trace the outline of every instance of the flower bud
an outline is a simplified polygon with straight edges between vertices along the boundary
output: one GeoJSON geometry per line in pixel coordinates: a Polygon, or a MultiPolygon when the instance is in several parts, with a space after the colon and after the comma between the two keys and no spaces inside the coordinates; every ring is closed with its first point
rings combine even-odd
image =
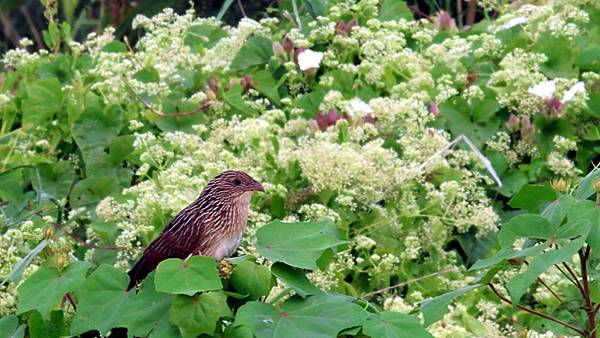
{"type": "Polygon", "coordinates": [[[55,233],[55,228],[51,226],[44,228],[44,237],[45,239],[49,239],[53,237],[55,233]]]}
{"type": "Polygon", "coordinates": [[[435,102],[431,101],[430,104],[430,111],[433,116],[436,117],[440,114],[440,112],[439,108],[435,102]]]}
{"type": "Polygon", "coordinates": [[[273,53],[276,57],[280,57],[285,56],[286,53],[283,46],[278,42],[276,41],[272,43],[272,49],[273,53]]]}
{"type": "Polygon", "coordinates": [[[219,87],[217,80],[213,77],[212,77],[208,79],[208,85],[211,91],[212,90],[216,95],[217,91],[218,93],[219,87]]]}
{"type": "Polygon", "coordinates": [[[453,32],[457,31],[457,28],[454,20],[450,15],[450,14],[444,11],[441,11],[437,13],[433,19],[433,24],[434,28],[440,31],[444,30],[453,32]]]}
{"type": "Polygon", "coordinates": [[[293,54],[293,60],[297,65],[298,63],[298,55],[305,51],[305,48],[301,47],[297,48],[295,48],[293,54]]]}
{"type": "Polygon", "coordinates": [[[249,92],[248,91],[252,88],[253,88],[252,84],[252,80],[251,76],[247,75],[241,78],[240,82],[243,88],[243,93],[249,92]]]}
{"type": "Polygon", "coordinates": [[[530,121],[529,115],[524,115],[521,120],[521,126],[522,124],[521,132],[521,136],[526,140],[531,140],[532,138],[535,134],[536,130],[535,131],[535,126],[532,125],[530,121]]]}
{"type": "Polygon", "coordinates": [[[550,114],[551,117],[555,118],[560,117],[561,114],[564,106],[559,99],[555,96],[553,96],[548,103],[550,114]]]}
{"type": "Polygon", "coordinates": [[[207,93],[207,98],[211,101],[215,101],[217,98],[216,93],[211,90],[210,89],[207,93]]]}
{"type": "Polygon", "coordinates": [[[348,35],[352,32],[352,29],[358,25],[358,22],[356,18],[352,18],[346,25],[346,31],[348,35]]]}
{"type": "Polygon", "coordinates": [[[346,24],[341,20],[340,20],[336,23],[335,28],[335,33],[336,35],[347,36],[347,31],[346,24]]]}
{"type": "Polygon", "coordinates": [[[592,185],[593,188],[597,194],[600,194],[600,179],[597,179],[592,185]]]}
{"type": "Polygon", "coordinates": [[[509,131],[510,132],[514,132],[518,130],[520,125],[520,121],[518,117],[516,115],[512,114],[511,114],[506,125],[506,126],[509,131]]]}
{"type": "Polygon", "coordinates": [[[294,47],[293,41],[288,37],[286,36],[283,40],[283,48],[286,53],[291,53],[294,47]]]}
{"type": "Polygon", "coordinates": [[[549,182],[554,190],[560,193],[566,193],[568,190],[570,185],[568,181],[562,178],[558,178],[560,179],[553,179],[549,182]]]}

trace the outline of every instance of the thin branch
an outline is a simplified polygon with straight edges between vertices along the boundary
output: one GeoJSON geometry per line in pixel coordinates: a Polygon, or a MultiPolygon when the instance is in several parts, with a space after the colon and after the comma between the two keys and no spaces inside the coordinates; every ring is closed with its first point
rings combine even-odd
{"type": "Polygon", "coordinates": [[[467,12],[466,25],[471,26],[475,23],[475,20],[477,8],[477,0],[469,0],[467,7],[467,12]]]}
{"type": "Polygon", "coordinates": [[[549,287],[541,277],[538,277],[538,281],[561,303],[563,303],[563,301],[559,295],[551,288],[549,287]]]}
{"type": "Polygon", "coordinates": [[[5,14],[0,14],[0,21],[2,24],[5,35],[13,44],[16,47],[14,48],[19,47],[19,42],[21,38],[20,37],[11,20],[9,16],[5,14]]]}
{"type": "Polygon", "coordinates": [[[554,322],[564,326],[576,332],[582,336],[586,337],[586,332],[583,330],[553,317],[539,312],[521,305],[519,304],[515,304],[510,300],[504,296],[491,284],[487,284],[497,297],[498,297],[503,301],[521,310],[537,316],[554,322]]]}
{"type": "Polygon", "coordinates": [[[34,40],[38,49],[40,49],[40,50],[44,48],[44,44],[41,35],[39,31],[36,27],[34,23],[30,13],[26,5],[22,5],[20,9],[23,15],[32,34],[34,40]]]}
{"type": "Polygon", "coordinates": [[[566,278],[573,284],[578,288],[577,281],[572,279],[572,277],[559,267],[561,266],[559,265],[555,265],[555,269],[556,267],[564,276],[566,278]]]}
{"type": "Polygon", "coordinates": [[[415,14],[421,17],[426,19],[431,22],[433,21],[430,16],[420,10],[417,5],[407,5],[407,6],[412,13],[415,14]]]}
{"type": "Polygon", "coordinates": [[[576,282],[576,286],[580,289],[581,292],[583,292],[583,287],[579,281],[579,280],[576,274],[575,273],[567,263],[563,262],[563,265],[567,270],[576,282]]]}
{"type": "Polygon", "coordinates": [[[440,271],[436,272],[409,280],[384,288],[365,294],[363,297],[369,297],[383,293],[391,290],[411,284],[419,281],[433,277],[450,272],[456,271],[453,269],[445,269],[440,271]]]}
{"type": "Polygon", "coordinates": [[[240,11],[243,17],[246,18],[247,16],[246,14],[243,6],[241,0],[237,0],[237,4],[240,11]]]}
{"type": "Polygon", "coordinates": [[[204,111],[212,104],[210,100],[207,100],[200,105],[197,109],[187,112],[178,112],[171,114],[165,114],[155,109],[147,103],[131,88],[127,82],[125,83],[129,90],[134,96],[137,100],[143,104],[145,108],[149,110],[159,117],[169,118],[194,115],[200,112],[204,111]]]}
{"type": "Polygon", "coordinates": [[[69,302],[73,308],[73,310],[76,310],[76,304],[71,293],[67,293],[66,295],[65,293],[65,297],[69,302]]]}
{"type": "Polygon", "coordinates": [[[457,14],[456,15],[459,28],[462,28],[463,24],[462,15],[463,17],[462,1],[464,0],[456,0],[456,10],[457,14]]]}
{"type": "Polygon", "coordinates": [[[588,269],[588,261],[590,253],[590,246],[588,245],[585,250],[581,249],[578,252],[580,259],[582,279],[583,289],[582,295],[585,302],[586,310],[588,317],[588,329],[590,338],[596,338],[596,312],[593,305],[591,298],[589,286],[588,269]]]}

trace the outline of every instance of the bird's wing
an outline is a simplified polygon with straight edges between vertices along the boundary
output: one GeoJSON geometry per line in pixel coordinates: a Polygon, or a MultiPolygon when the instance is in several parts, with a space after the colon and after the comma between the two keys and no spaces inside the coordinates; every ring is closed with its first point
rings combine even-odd
{"type": "Polygon", "coordinates": [[[177,233],[173,231],[165,231],[158,237],[147,247],[142,256],[131,270],[129,271],[130,281],[128,289],[130,289],[145,278],[148,274],[156,268],[160,262],[169,258],[177,258],[184,259],[194,252],[195,246],[191,241],[184,241],[180,238],[178,238],[177,233]]]}

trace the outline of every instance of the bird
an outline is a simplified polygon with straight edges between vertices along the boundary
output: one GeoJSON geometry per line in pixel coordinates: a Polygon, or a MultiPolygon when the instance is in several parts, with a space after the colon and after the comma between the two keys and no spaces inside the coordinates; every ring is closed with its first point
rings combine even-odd
{"type": "Polygon", "coordinates": [[[149,244],[138,261],[128,273],[130,279],[128,291],[137,285],[164,260],[171,258],[185,259],[192,255],[213,256],[217,261],[232,256],[240,244],[247,222],[250,200],[254,191],[264,192],[264,186],[246,173],[238,170],[227,170],[211,179],[195,201],[178,213],[165,227],[160,235],[149,244]]]}

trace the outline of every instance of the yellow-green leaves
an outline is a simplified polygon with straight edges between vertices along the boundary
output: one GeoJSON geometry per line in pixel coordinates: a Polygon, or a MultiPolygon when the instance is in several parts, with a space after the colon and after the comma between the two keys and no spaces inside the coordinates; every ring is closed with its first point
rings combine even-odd
{"type": "Polygon", "coordinates": [[[214,258],[202,256],[192,256],[186,260],[176,259],[177,258],[168,259],[160,263],[157,269],[155,277],[156,290],[160,292],[175,294],[182,294],[192,296],[197,292],[211,290],[217,290],[223,288],[219,277],[214,258]]]}
{"type": "Polygon", "coordinates": [[[173,301],[170,314],[170,321],[179,328],[183,338],[194,338],[202,334],[213,335],[216,327],[217,320],[222,317],[234,317],[226,302],[227,296],[221,292],[209,292],[192,296],[178,295],[173,301]]]}
{"type": "Polygon", "coordinates": [[[249,295],[250,299],[255,300],[268,294],[271,289],[273,280],[270,269],[263,265],[259,265],[250,261],[244,261],[234,267],[236,268],[230,278],[230,282],[236,289],[239,293],[249,295]]]}

